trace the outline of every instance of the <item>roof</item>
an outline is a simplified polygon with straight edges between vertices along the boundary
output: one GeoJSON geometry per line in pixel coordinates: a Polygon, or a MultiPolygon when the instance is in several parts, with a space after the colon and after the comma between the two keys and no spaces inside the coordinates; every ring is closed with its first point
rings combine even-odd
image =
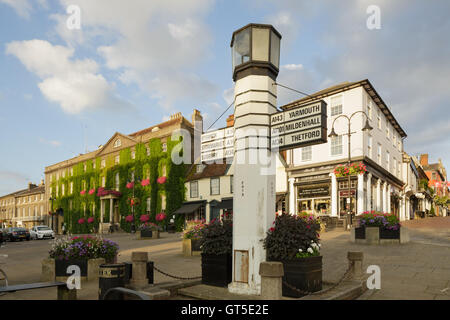
{"type": "Polygon", "coordinates": [[[136,137],[147,133],[152,131],[156,127],[161,129],[167,127],[180,123],[180,124],[184,122],[188,125],[192,126],[192,124],[182,116],[180,116],[180,117],[166,121],[156,125],[147,128],[133,133],[128,135],[128,136],[132,137],[136,137]]]}
{"type": "Polygon", "coordinates": [[[17,191],[14,192],[6,195],[0,196],[0,198],[8,197],[17,195],[17,194],[28,190],[28,188],[26,189],[24,189],[17,191]]]}
{"type": "Polygon", "coordinates": [[[345,82],[335,85],[312,94],[298,100],[292,102],[281,107],[284,110],[293,108],[304,104],[310,102],[322,99],[325,97],[362,86],[368,93],[381,110],[386,117],[391,123],[393,127],[397,130],[402,138],[407,137],[406,133],[401,127],[395,118],[390,110],[382,99],[378,94],[368,79],[355,82],[345,82]]]}
{"type": "Polygon", "coordinates": [[[108,144],[115,136],[120,135],[129,138],[137,143],[136,138],[150,132],[157,127],[161,129],[174,125],[184,123],[188,126],[193,127],[192,123],[187,120],[180,114],[167,121],[161,123],[133,133],[127,135],[122,133],[116,132],[108,139],[108,142],[98,149],[84,154],[79,154],[79,155],[66,160],[61,161],[45,167],[45,171],[49,170],[52,171],[56,169],[91,159],[95,158],[108,144]]]}
{"type": "Polygon", "coordinates": [[[193,166],[187,175],[186,180],[187,181],[197,180],[205,178],[222,176],[226,175],[227,172],[231,164],[227,164],[225,163],[223,164],[213,164],[203,165],[206,167],[201,171],[203,172],[198,173],[197,174],[196,169],[198,165],[193,166]]]}
{"type": "Polygon", "coordinates": [[[17,193],[16,196],[21,196],[34,194],[39,193],[45,193],[45,185],[41,185],[36,187],[35,187],[31,189],[28,188],[17,193]]]}

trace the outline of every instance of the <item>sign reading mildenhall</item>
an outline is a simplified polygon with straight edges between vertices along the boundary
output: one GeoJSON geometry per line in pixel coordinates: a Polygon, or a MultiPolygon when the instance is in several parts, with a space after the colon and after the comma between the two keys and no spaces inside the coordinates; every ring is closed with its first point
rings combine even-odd
{"type": "Polygon", "coordinates": [[[284,111],[271,115],[271,145],[272,149],[277,148],[281,150],[289,149],[327,142],[327,113],[326,111],[327,105],[322,99],[320,101],[308,104],[284,111]]]}

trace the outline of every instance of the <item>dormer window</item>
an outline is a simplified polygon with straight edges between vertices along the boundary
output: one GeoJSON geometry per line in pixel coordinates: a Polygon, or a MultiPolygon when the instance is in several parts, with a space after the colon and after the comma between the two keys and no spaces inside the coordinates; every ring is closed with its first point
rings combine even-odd
{"type": "Polygon", "coordinates": [[[116,147],[120,147],[121,145],[121,141],[122,140],[118,139],[114,142],[114,149],[116,147]]]}
{"type": "Polygon", "coordinates": [[[196,173],[202,173],[204,169],[205,166],[203,165],[197,165],[196,169],[196,173]]]}

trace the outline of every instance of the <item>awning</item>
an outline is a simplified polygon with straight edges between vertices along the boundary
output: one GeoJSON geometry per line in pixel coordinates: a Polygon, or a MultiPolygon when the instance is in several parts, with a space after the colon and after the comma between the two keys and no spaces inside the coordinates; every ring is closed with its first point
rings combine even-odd
{"type": "Polygon", "coordinates": [[[227,209],[232,210],[233,208],[233,198],[230,198],[226,199],[222,199],[222,201],[218,204],[217,208],[222,209],[227,209]]]}
{"type": "Polygon", "coordinates": [[[205,201],[201,201],[203,202],[187,203],[183,204],[180,208],[176,210],[173,214],[188,214],[193,213],[198,209],[205,204],[205,201]]]}

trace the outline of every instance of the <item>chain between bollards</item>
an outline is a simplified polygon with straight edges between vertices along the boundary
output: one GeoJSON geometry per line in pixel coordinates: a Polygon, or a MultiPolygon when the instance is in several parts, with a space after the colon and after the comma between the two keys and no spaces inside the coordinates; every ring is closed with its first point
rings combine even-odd
{"type": "Polygon", "coordinates": [[[160,273],[171,278],[177,279],[180,280],[195,280],[203,278],[201,276],[195,277],[181,277],[172,275],[165,272],[159,269],[153,265],[154,270],[155,270],[160,273]]]}
{"type": "Polygon", "coordinates": [[[342,277],[341,277],[337,283],[330,287],[326,289],[320,291],[314,292],[307,291],[299,289],[283,280],[283,284],[287,286],[289,288],[298,293],[305,295],[320,295],[328,292],[335,288],[339,285],[347,278],[349,274],[352,270],[352,266],[349,265],[348,269],[346,271],[342,277]]]}

